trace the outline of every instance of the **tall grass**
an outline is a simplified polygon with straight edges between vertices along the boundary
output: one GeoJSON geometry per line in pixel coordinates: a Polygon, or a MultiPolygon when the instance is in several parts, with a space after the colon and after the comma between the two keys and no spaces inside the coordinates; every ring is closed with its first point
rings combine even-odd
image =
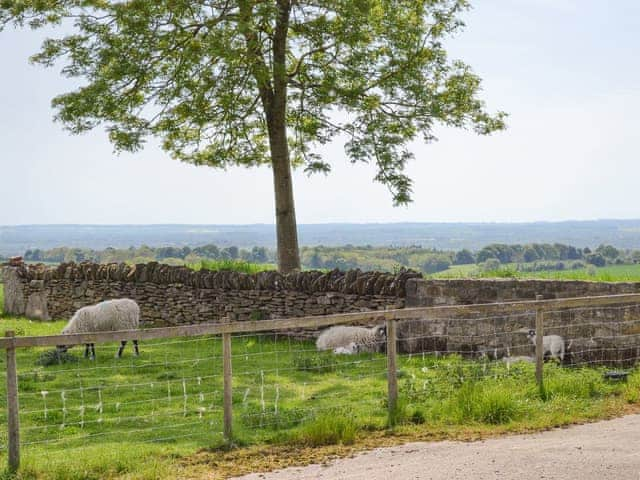
{"type": "Polygon", "coordinates": [[[451,401],[452,416],[460,423],[471,421],[492,424],[502,424],[515,420],[523,413],[523,409],[510,390],[501,385],[488,385],[472,381],[463,384],[451,401]]]}
{"type": "Polygon", "coordinates": [[[314,447],[326,445],[333,445],[337,444],[350,445],[354,443],[356,437],[357,425],[352,413],[344,411],[336,410],[337,411],[325,413],[304,426],[295,439],[296,443],[314,447]]]}
{"type": "Polygon", "coordinates": [[[223,270],[252,274],[270,270],[275,270],[276,266],[273,264],[258,264],[252,263],[242,260],[235,260],[229,259],[227,260],[202,260],[196,263],[187,265],[192,269],[197,270],[224,271],[223,270]]]}

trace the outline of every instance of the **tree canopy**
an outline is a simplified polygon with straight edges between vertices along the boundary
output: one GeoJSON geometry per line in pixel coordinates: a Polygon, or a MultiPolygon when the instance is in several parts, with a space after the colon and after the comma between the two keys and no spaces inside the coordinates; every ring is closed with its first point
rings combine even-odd
{"type": "Polygon", "coordinates": [[[345,141],[345,153],[351,163],[373,163],[376,168],[375,180],[387,186],[396,205],[411,201],[412,183],[404,168],[413,155],[407,144],[420,137],[427,142],[435,141],[433,129],[436,124],[472,129],[482,135],[504,128],[504,113],[488,114],[480,95],[480,78],[463,62],[449,59],[442,42],[462,28],[461,13],[470,6],[466,0],[104,0],[0,0],[0,27],[11,23],[34,28],[60,24],[74,33],[46,40],[31,60],[48,67],[61,60],[64,75],[84,80],[80,88],[53,98],[56,118],[75,134],[103,125],[117,151],[137,151],[151,135],[159,138],[172,157],[192,164],[216,167],[271,165],[274,175],[279,264],[285,271],[300,267],[290,169],[301,166],[308,172],[330,172],[331,165],[318,154],[317,147],[339,137],[345,141]]]}

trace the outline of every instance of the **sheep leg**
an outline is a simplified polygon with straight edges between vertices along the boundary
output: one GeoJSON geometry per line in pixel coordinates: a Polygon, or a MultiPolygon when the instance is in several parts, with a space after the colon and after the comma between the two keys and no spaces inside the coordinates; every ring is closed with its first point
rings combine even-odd
{"type": "Polygon", "coordinates": [[[95,360],[96,356],[95,349],[95,344],[91,343],[90,345],[91,351],[91,360],[95,360]]]}
{"type": "Polygon", "coordinates": [[[117,358],[121,358],[123,351],[126,345],[127,341],[121,341],[121,345],[117,353],[117,358]]]}
{"type": "Polygon", "coordinates": [[[88,358],[89,356],[89,344],[87,344],[85,345],[84,358],[88,358]]]}
{"type": "Polygon", "coordinates": [[[138,340],[133,340],[135,355],[138,356],[139,356],[139,353],[138,340]]]}

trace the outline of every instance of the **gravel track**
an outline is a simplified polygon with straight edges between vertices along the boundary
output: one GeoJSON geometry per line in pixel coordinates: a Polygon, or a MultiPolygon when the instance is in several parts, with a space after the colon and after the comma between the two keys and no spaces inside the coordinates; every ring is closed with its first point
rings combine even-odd
{"type": "Polygon", "coordinates": [[[244,480],[303,480],[308,479],[393,480],[509,479],[526,480],[540,479],[619,480],[640,480],[640,415],[631,415],[615,419],[533,434],[508,436],[476,442],[454,442],[450,441],[410,443],[402,446],[376,449],[351,458],[335,460],[326,465],[311,465],[306,467],[292,468],[270,473],[255,473],[237,478],[244,480]]]}

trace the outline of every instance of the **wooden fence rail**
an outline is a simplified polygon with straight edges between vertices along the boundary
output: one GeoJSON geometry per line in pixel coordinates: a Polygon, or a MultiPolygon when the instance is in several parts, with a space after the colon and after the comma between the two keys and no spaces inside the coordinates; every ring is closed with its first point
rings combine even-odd
{"type": "Polygon", "coordinates": [[[387,324],[387,368],[389,421],[393,424],[396,412],[398,394],[397,375],[396,324],[398,320],[419,319],[441,319],[449,317],[488,315],[506,315],[528,312],[536,312],[536,330],[538,334],[536,344],[536,379],[542,387],[542,363],[543,355],[542,344],[544,313],[557,310],[631,304],[640,304],[640,294],[619,295],[543,300],[538,295],[535,301],[525,301],[500,303],[410,308],[282,319],[189,325],[173,327],[93,333],[23,337],[15,337],[13,332],[6,332],[4,337],[0,338],[0,348],[6,349],[8,438],[8,464],[10,472],[18,470],[20,462],[20,439],[16,349],[21,348],[113,342],[125,340],[148,340],[179,337],[191,337],[205,335],[223,335],[223,390],[224,434],[227,441],[232,441],[232,351],[231,338],[232,334],[267,332],[294,329],[316,329],[335,325],[375,321],[387,324]]]}
{"type": "Polygon", "coordinates": [[[474,315],[506,315],[525,312],[550,311],[563,309],[640,303],[640,294],[618,295],[514,302],[409,308],[290,318],[265,320],[241,321],[225,323],[211,323],[136,330],[76,334],[5,338],[0,338],[0,348],[19,348],[64,345],[79,345],[89,343],[102,343],[126,340],[147,340],[180,337],[190,337],[204,335],[213,335],[266,332],[293,329],[315,329],[335,325],[376,321],[382,323],[388,320],[427,319],[440,319],[453,316],[474,315]]]}

